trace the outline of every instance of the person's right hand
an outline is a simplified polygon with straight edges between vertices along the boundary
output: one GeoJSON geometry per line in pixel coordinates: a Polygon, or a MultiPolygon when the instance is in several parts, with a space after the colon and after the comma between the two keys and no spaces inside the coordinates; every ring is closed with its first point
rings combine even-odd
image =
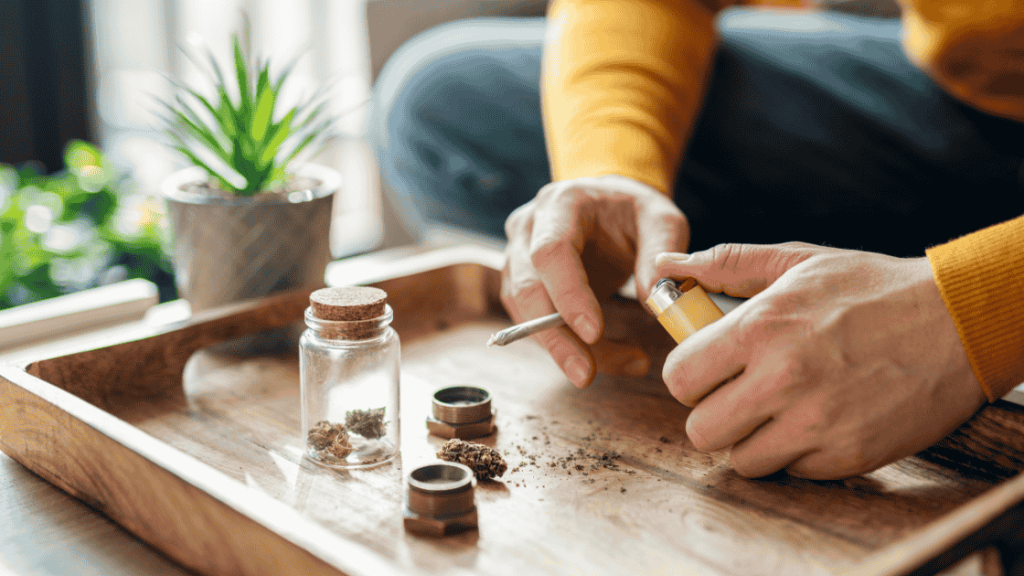
{"type": "Polygon", "coordinates": [[[535,198],[512,213],[505,224],[508,241],[506,265],[503,271],[501,298],[513,321],[517,323],[557,312],[561,313],[568,326],[542,332],[534,337],[545,347],[562,370],[577,387],[584,387],[591,382],[598,367],[605,372],[639,376],[647,373],[651,364],[645,353],[636,348],[599,341],[603,330],[603,317],[598,303],[617,292],[631,275],[635,275],[638,295],[645,300],[656,273],[655,258],[658,253],[686,251],[689,240],[689,222],[671,199],[651,187],[628,178],[617,176],[600,176],[552,183],[541,189],[535,198]],[[594,352],[586,344],[595,344],[594,352]]]}
{"type": "Polygon", "coordinates": [[[987,400],[953,319],[941,295],[928,258],[897,258],[886,255],[793,242],[779,245],[723,244],[694,254],[661,255],[659,271],[668,278],[695,278],[706,290],[749,299],[730,313],[681,342],[668,356],[662,373],[672,396],[693,409],[686,419],[686,433],[696,449],[709,452],[729,448],[733,469],[742,476],[759,477],[783,470],[796,477],[821,480],[839,479],[865,473],[932,446],[970,418],[987,400]]]}

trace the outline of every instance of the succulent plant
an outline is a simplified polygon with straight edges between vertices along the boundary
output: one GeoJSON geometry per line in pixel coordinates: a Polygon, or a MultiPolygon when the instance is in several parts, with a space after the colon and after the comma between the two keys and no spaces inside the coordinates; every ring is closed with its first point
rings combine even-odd
{"type": "Polygon", "coordinates": [[[289,165],[303,150],[312,151],[313,144],[322,145],[330,133],[333,119],[326,117],[322,92],[287,110],[279,109],[279,96],[292,68],[288,65],[275,79],[271,79],[269,59],[252,59],[242,48],[236,35],[232,37],[233,61],[232,94],[222,69],[210,51],[206,52],[215,96],[205,96],[195,89],[176,82],[173,101],[158,100],[161,109],[159,113],[165,131],[173,141],[175,150],[191,163],[206,170],[221,188],[247,197],[269,189],[289,178],[289,165]]]}

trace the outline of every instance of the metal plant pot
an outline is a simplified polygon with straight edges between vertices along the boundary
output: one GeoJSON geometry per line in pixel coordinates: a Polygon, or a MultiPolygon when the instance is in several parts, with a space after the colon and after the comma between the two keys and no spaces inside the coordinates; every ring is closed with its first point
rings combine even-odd
{"type": "Polygon", "coordinates": [[[167,202],[173,242],[172,254],[179,295],[188,301],[193,313],[241,300],[265,296],[275,292],[306,286],[323,286],[325,268],[331,258],[329,243],[333,196],[342,183],[338,171],[318,165],[307,165],[296,174],[319,183],[310,189],[283,195],[267,195],[219,197],[188,191],[189,185],[205,181],[206,175],[202,168],[193,167],[172,174],[163,183],[162,193],[167,202]]]}

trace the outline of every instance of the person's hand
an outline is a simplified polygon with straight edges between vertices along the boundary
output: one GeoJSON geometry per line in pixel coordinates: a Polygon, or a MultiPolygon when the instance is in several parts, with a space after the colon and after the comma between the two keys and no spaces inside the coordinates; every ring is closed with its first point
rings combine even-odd
{"type": "Polygon", "coordinates": [[[512,213],[505,224],[508,241],[506,266],[503,271],[501,298],[513,321],[518,323],[559,311],[568,326],[542,332],[534,337],[545,347],[562,370],[577,387],[585,387],[594,378],[597,356],[601,371],[634,375],[646,374],[650,366],[649,359],[640,349],[600,341],[604,321],[598,304],[621,288],[631,274],[635,274],[638,290],[643,300],[655,276],[655,256],[661,252],[686,250],[689,239],[689,228],[686,218],[670,199],[648,186],[624,177],[604,176],[551,183],[541,189],[535,198],[512,213]],[[596,355],[587,345],[595,344],[596,355]]]}
{"type": "Polygon", "coordinates": [[[710,452],[730,447],[733,468],[743,476],[758,477],[784,469],[794,476],[812,479],[837,479],[867,472],[933,445],[969,418],[987,401],[938,290],[927,258],[900,259],[877,254],[791,243],[779,245],[723,245],[691,255],[665,254],[657,257],[659,274],[669,277],[693,277],[708,290],[749,299],[728,315],[685,340],[669,355],[662,374],[670,391],[681,403],[694,408],[686,422],[686,433],[697,449],[710,452]]]}

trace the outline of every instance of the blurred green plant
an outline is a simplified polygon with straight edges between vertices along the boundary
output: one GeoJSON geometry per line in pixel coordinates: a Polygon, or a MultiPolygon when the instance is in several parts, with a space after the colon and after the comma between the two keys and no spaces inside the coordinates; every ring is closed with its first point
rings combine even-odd
{"type": "MultiPolygon", "coordinates": [[[[213,84],[215,95],[208,98],[193,88],[174,82],[176,93],[173,102],[158,99],[161,109],[158,113],[165,131],[173,141],[175,150],[189,162],[203,168],[221,188],[239,195],[249,196],[278,186],[288,179],[288,165],[314,142],[323,144],[334,121],[325,117],[324,90],[308,100],[286,110],[278,110],[282,89],[292,69],[292,65],[287,66],[275,80],[271,80],[269,61],[253,59],[248,47],[244,54],[237,35],[233,35],[233,75],[230,86],[212,53],[206,54],[211,71],[208,78],[213,84]]],[[[196,61],[197,68],[205,68],[196,61]]]]}
{"type": "Polygon", "coordinates": [[[135,191],[133,182],[117,174],[97,148],[83,141],[71,141],[65,149],[65,170],[52,175],[39,174],[32,165],[18,167],[0,164],[0,309],[45,299],[79,290],[133,278],[148,278],[159,286],[162,302],[175,297],[171,264],[163,249],[162,206],[158,200],[135,191]]]}

